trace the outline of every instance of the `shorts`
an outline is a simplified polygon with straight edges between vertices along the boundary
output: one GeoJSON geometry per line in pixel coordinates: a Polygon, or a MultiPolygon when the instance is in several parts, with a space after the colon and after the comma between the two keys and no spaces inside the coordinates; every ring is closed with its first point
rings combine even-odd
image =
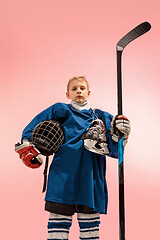
{"type": "Polygon", "coordinates": [[[93,210],[94,209],[83,205],[77,205],[65,204],[54,202],[46,201],[45,206],[45,210],[48,211],[52,213],[56,213],[57,214],[69,216],[74,215],[74,213],[84,213],[88,214],[97,213],[93,210]]]}

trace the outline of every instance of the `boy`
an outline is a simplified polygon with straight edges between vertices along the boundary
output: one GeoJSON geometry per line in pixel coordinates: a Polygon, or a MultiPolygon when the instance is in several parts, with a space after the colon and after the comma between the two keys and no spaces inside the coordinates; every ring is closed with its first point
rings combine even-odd
{"type": "MultiPolygon", "coordinates": [[[[63,126],[65,137],[65,142],[55,154],[49,170],[47,189],[45,200],[45,210],[50,212],[48,227],[48,240],[53,239],[60,239],[67,240],[72,221],[72,215],[76,212],[80,229],[80,239],[99,239],[99,234],[100,214],[106,214],[108,198],[107,193],[107,188],[105,176],[106,172],[105,161],[105,154],[116,159],[118,155],[118,143],[117,129],[123,132],[125,141],[124,145],[126,144],[130,130],[130,124],[127,118],[123,116],[119,116],[117,120],[108,113],[97,109],[92,111],[87,100],[90,95],[89,84],[84,76],[79,76],[69,80],[66,94],[67,98],[71,100],[71,104],[57,103],[37,115],[27,126],[24,130],[22,136],[22,148],[26,140],[30,146],[30,137],[32,132],[36,125],[42,121],[49,119],[53,119],[59,122],[63,126]]],[[[34,146],[35,151],[33,154],[40,166],[42,162],[41,156],[34,146]]],[[[21,159],[25,162],[23,156],[20,156],[21,159]]]]}

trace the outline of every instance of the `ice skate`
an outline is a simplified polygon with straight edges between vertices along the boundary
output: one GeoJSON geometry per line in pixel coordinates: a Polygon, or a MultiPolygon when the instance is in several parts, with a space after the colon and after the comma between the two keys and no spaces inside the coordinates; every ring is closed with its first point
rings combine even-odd
{"type": "Polygon", "coordinates": [[[84,145],[86,149],[92,152],[94,152],[102,155],[106,155],[109,153],[108,146],[107,142],[106,133],[105,125],[102,120],[98,119],[95,119],[91,125],[82,136],[82,138],[84,141],[84,145]]]}

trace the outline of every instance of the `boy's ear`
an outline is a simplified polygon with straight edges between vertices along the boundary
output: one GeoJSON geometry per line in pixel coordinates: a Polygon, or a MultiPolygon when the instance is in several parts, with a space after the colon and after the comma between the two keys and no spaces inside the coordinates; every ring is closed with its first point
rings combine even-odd
{"type": "Polygon", "coordinates": [[[88,97],[90,97],[90,91],[88,91],[88,97]]]}
{"type": "Polygon", "coordinates": [[[66,92],[66,96],[69,100],[70,98],[68,91],[66,92]]]}

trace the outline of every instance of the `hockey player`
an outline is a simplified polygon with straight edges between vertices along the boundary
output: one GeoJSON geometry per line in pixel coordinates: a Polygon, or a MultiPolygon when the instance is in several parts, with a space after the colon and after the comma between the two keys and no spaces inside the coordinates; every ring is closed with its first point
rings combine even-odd
{"type": "Polygon", "coordinates": [[[78,76],[69,80],[66,94],[67,98],[71,100],[70,104],[60,103],[56,103],[39,114],[27,125],[22,134],[22,146],[15,149],[24,163],[31,168],[36,168],[42,165],[42,158],[40,153],[30,141],[31,134],[36,125],[45,120],[49,119],[53,119],[59,122],[64,129],[65,139],[64,143],[55,154],[50,167],[45,202],[45,210],[50,212],[48,227],[48,240],[53,239],[60,239],[67,240],[72,221],[73,214],[77,212],[77,217],[80,229],[80,239],[99,239],[99,234],[100,214],[107,214],[107,204],[108,200],[106,178],[106,162],[105,155],[118,159],[118,131],[122,132],[124,136],[124,145],[126,144],[130,131],[130,124],[128,119],[124,116],[120,116],[114,117],[108,113],[98,109],[93,110],[90,106],[87,100],[90,95],[89,86],[85,76],[78,76]],[[27,154],[27,149],[31,149],[29,154],[27,154]],[[34,157],[34,162],[32,161],[34,157]]]}

